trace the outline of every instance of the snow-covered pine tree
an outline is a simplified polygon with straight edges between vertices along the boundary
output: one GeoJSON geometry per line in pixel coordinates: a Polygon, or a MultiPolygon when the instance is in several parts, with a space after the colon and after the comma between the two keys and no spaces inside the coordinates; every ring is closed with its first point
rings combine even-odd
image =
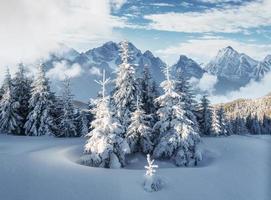
{"type": "Polygon", "coordinates": [[[95,113],[95,119],[91,123],[91,127],[92,129],[87,135],[89,138],[86,143],[84,152],[85,154],[82,158],[82,163],[86,165],[97,167],[114,168],[119,168],[125,166],[125,155],[130,152],[129,146],[125,139],[122,136],[123,130],[121,125],[117,119],[113,115],[108,95],[107,97],[105,88],[110,79],[105,79],[105,72],[103,72],[103,80],[96,82],[102,86],[102,96],[101,100],[97,101],[95,113]]]}
{"type": "Polygon", "coordinates": [[[218,109],[213,111],[212,124],[212,134],[216,136],[225,135],[227,135],[227,128],[224,109],[221,105],[218,109]]]}
{"type": "Polygon", "coordinates": [[[71,92],[70,83],[70,79],[67,77],[66,77],[63,82],[63,90],[62,94],[63,108],[63,114],[61,117],[59,128],[60,130],[60,135],[57,136],[62,137],[74,137],[78,135],[79,133],[77,132],[76,125],[75,111],[72,100],[73,100],[73,96],[71,92]]]}
{"type": "Polygon", "coordinates": [[[82,136],[86,136],[88,134],[89,130],[89,123],[90,123],[85,112],[83,111],[81,111],[80,114],[80,128],[79,126],[80,130],[79,128],[80,134],[82,136]]]}
{"type": "Polygon", "coordinates": [[[7,70],[4,82],[4,88],[3,86],[4,93],[0,101],[0,129],[4,132],[10,134],[19,134],[20,132],[20,128],[22,124],[22,119],[18,112],[19,102],[15,100],[17,99],[15,97],[14,88],[11,81],[11,77],[9,71],[10,70],[7,70]]]}
{"type": "Polygon", "coordinates": [[[198,114],[198,122],[201,134],[207,136],[212,134],[212,109],[210,105],[210,101],[208,100],[207,95],[203,95],[203,96],[199,105],[198,114]]]}
{"type": "Polygon", "coordinates": [[[34,81],[32,85],[31,97],[29,103],[30,112],[27,117],[27,120],[24,126],[25,130],[25,134],[29,136],[33,136],[50,135],[55,135],[54,130],[56,129],[52,115],[52,109],[54,96],[52,92],[50,90],[49,82],[45,75],[44,67],[40,64],[38,71],[37,77],[34,81]]]}
{"type": "Polygon", "coordinates": [[[192,121],[185,115],[184,105],[181,101],[181,96],[174,91],[175,87],[175,81],[171,79],[170,72],[170,67],[166,66],[164,71],[163,71],[167,79],[161,83],[161,86],[164,90],[164,94],[155,99],[159,106],[157,113],[158,117],[158,120],[154,126],[154,130],[156,130],[159,134],[157,144],[153,152],[153,156],[156,158],[166,158],[173,159],[178,167],[179,166],[183,165],[187,166],[193,164],[197,165],[197,161],[201,160],[201,156],[200,152],[197,148],[197,144],[199,143],[200,139],[199,135],[194,129],[194,125],[192,121]]]}
{"type": "Polygon", "coordinates": [[[261,129],[259,120],[257,115],[255,115],[252,120],[252,122],[250,132],[251,134],[255,134],[256,135],[261,134],[261,129]]]}
{"type": "Polygon", "coordinates": [[[271,134],[271,120],[265,113],[262,120],[262,133],[265,134],[271,134]]]}
{"type": "Polygon", "coordinates": [[[29,102],[31,95],[31,85],[32,81],[31,80],[26,74],[26,70],[25,66],[21,63],[20,62],[18,70],[15,75],[15,76],[12,81],[13,83],[14,97],[15,95],[16,100],[18,103],[18,107],[17,109],[18,113],[22,119],[22,123],[21,124],[20,131],[17,133],[23,135],[25,134],[24,127],[23,127],[27,119],[27,115],[29,114],[29,102]]]}
{"type": "Polygon", "coordinates": [[[3,84],[2,86],[1,84],[0,91],[0,100],[1,100],[4,94],[3,84]]]}
{"type": "Polygon", "coordinates": [[[187,116],[194,124],[194,129],[198,131],[199,131],[198,123],[196,115],[196,107],[197,103],[195,100],[195,96],[191,86],[187,78],[181,69],[177,71],[176,80],[175,89],[177,93],[181,96],[181,100],[184,104],[186,117],[187,116]]]}
{"type": "Polygon", "coordinates": [[[143,109],[146,113],[147,114],[153,114],[156,112],[156,108],[154,104],[154,98],[155,100],[158,96],[157,88],[154,86],[156,85],[154,80],[152,80],[152,79],[148,65],[145,65],[143,71],[143,73],[141,81],[141,93],[142,105],[143,109]]]}
{"type": "Polygon", "coordinates": [[[133,59],[130,52],[129,51],[129,43],[126,41],[120,43],[121,51],[121,63],[118,68],[117,76],[115,82],[116,86],[114,91],[113,94],[113,101],[115,105],[115,115],[119,120],[125,131],[129,125],[130,124],[131,114],[136,108],[136,98],[140,91],[139,89],[139,85],[136,80],[135,69],[133,64],[132,63],[132,59],[133,59]]]}
{"type": "Polygon", "coordinates": [[[244,118],[240,117],[240,113],[235,119],[234,126],[234,134],[241,135],[245,134],[249,134],[249,130],[247,128],[246,123],[244,118]]]}
{"type": "Polygon", "coordinates": [[[149,165],[145,166],[146,172],[144,182],[144,190],[148,192],[152,192],[161,190],[162,188],[162,183],[163,185],[161,178],[159,178],[156,174],[156,168],[158,168],[158,165],[154,165],[154,160],[151,160],[150,155],[151,154],[147,154],[147,160],[148,164],[149,165]]]}
{"type": "Polygon", "coordinates": [[[227,129],[227,124],[228,122],[225,115],[225,111],[223,107],[224,106],[220,106],[220,107],[217,111],[217,115],[218,119],[221,129],[220,135],[226,135],[228,134],[227,129]]]}
{"type": "Polygon", "coordinates": [[[128,127],[126,137],[128,143],[130,147],[131,153],[137,152],[139,151],[145,153],[151,153],[153,149],[154,145],[152,141],[153,139],[153,131],[151,127],[151,116],[146,114],[142,108],[142,104],[139,101],[139,96],[137,96],[137,104],[136,109],[132,114],[131,119],[131,123],[128,127]]]}
{"type": "Polygon", "coordinates": [[[216,110],[213,110],[212,117],[212,129],[211,134],[214,136],[219,136],[221,133],[221,125],[219,121],[218,117],[217,113],[218,114],[216,110]]]}

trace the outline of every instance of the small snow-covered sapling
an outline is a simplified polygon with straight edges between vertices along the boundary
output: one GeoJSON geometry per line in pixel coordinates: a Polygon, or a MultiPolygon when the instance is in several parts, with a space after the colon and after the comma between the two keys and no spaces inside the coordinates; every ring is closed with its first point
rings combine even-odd
{"type": "Polygon", "coordinates": [[[145,166],[146,171],[144,183],[144,190],[148,192],[158,191],[161,190],[162,186],[162,182],[160,178],[154,173],[156,173],[156,169],[154,168],[158,168],[158,165],[154,165],[154,160],[151,160],[149,153],[147,156],[147,160],[148,164],[149,165],[145,166]]]}

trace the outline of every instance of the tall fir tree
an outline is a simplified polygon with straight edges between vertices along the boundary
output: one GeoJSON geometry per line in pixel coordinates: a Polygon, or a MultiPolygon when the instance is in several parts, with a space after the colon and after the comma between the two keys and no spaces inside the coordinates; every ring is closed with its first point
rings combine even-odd
{"type": "Polygon", "coordinates": [[[227,126],[225,116],[224,108],[221,105],[218,109],[213,111],[212,124],[212,134],[216,136],[227,135],[227,126]]]}
{"type": "Polygon", "coordinates": [[[199,134],[194,129],[194,125],[192,121],[185,115],[184,105],[181,101],[181,96],[175,92],[175,81],[171,79],[170,71],[170,67],[166,66],[164,71],[163,71],[167,79],[161,83],[161,87],[164,89],[164,94],[158,97],[156,100],[159,106],[157,113],[158,117],[158,120],[154,126],[154,128],[159,134],[157,143],[154,149],[153,154],[155,158],[172,158],[177,166],[187,166],[192,164],[196,165],[199,160],[201,160],[201,156],[200,151],[196,148],[200,140],[199,134]]]}
{"type": "Polygon", "coordinates": [[[10,134],[19,134],[20,132],[20,127],[22,126],[23,120],[19,113],[18,114],[19,103],[16,99],[15,97],[14,88],[12,84],[11,77],[9,71],[10,70],[7,70],[4,82],[3,92],[4,91],[3,95],[0,101],[0,129],[4,132],[10,134]]]}
{"type": "Polygon", "coordinates": [[[30,112],[29,113],[27,117],[27,120],[24,126],[25,130],[25,134],[29,136],[54,135],[55,134],[54,130],[56,129],[53,118],[52,113],[52,109],[54,96],[52,92],[50,91],[49,80],[46,78],[44,68],[42,65],[40,65],[38,71],[37,77],[33,83],[32,85],[31,96],[29,103],[30,112]]]}
{"type": "Polygon", "coordinates": [[[137,106],[136,110],[132,113],[131,119],[131,123],[128,127],[126,136],[128,144],[129,144],[131,152],[132,153],[136,152],[151,153],[153,149],[154,145],[152,141],[153,141],[153,131],[151,127],[151,115],[147,115],[143,109],[142,110],[142,105],[139,101],[139,97],[137,97],[137,106]]]}
{"type": "Polygon", "coordinates": [[[246,122],[244,118],[240,117],[240,113],[235,119],[234,124],[234,134],[241,135],[250,133],[249,132],[249,131],[246,125],[246,122]]]}
{"type": "Polygon", "coordinates": [[[18,107],[17,110],[22,120],[21,126],[19,131],[18,134],[23,135],[25,135],[24,124],[26,123],[28,114],[29,114],[29,102],[31,95],[31,85],[32,81],[26,74],[26,70],[25,66],[21,63],[19,66],[18,70],[15,75],[14,79],[12,80],[14,87],[14,95],[18,103],[18,107]]]}
{"type": "Polygon", "coordinates": [[[134,65],[132,63],[133,57],[132,57],[130,52],[129,51],[129,43],[126,41],[120,43],[121,51],[121,61],[122,61],[118,68],[117,77],[115,81],[116,86],[114,91],[113,94],[113,101],[115,105],[115,116],[119,119],[126,132],[126,128],[129,126],[131,118],[131,114],[136,108],[136,98],[138,94],[139,96],[139,86],[136,77],[134,65]]]}
{"type": "Polygon", "coordinates": [[[154,80],[152,80],[152,79],[148,65],[145,65],[143,70],[143,74],[141,80],[141,93],[142,105],[143,109],[146,113],[147,114],[153,114],[156,112],[156,108],[154,102],[154,101],[158,96],[158,92],[156,87],[154,86],[156,85],[154,80]]]}
{"type": "Polygon", "coordinates": [[[122,127],[117,118],[114,117],[111,108],[109,96],[106,96],[106,92],[105,87],[109,80],[105,78],[105,71],[103,74],[103,80],[98,82],[102,87],[102,98],[96,103],[95,112],[95,119],[91,123],[91,127],[92,129],[87,135],[89,138],[86,143],[84,152],[85,154],[82,158],[82,163],[86,165],[97,167],[112,168],[119,168],[125,166],[125,155],[130,152],[129,146],[124,138],[121,137],[123,132],[122,127]]]}
{"type": "Polygon", "coordinates": [[[178,70],[177,73],[176,78],[176,82],[175,89],[177,93],[181,96],[181,100],[184,104],[185,113],[188,118],[194,123],[194,129],[198,131],[199,131],[199,127],[196,115],[196,108],[197,102],[196,102],[194,93],[190,84],[187,78],[183,72],[182,70],[178,70]]]}
{"type": "Polygon", "coordinates": [[[250,130],[251,134],[253,134],[257,135],[261,134],[261,128],[259,120],[257,115],[255,115],[252,120],[252,122],[250,130]]]}
{"type": "Polygon", "coordinates": [[[215,136],[219,136],[221,133],[221,124],[219,122],[218,116],[216,110],[213,110],[212,117],[212,129],[211,133],[212,133],[211,135],[215,136]]]}
{"type": "Polygon", "coordinates": [[[207,95],[203,95],[203,96],[199,105],[198,114],[198,122],[201,134],[207,136],[212,134],[212,109],[210,105],[210,101],[208,100],[207,95]]]}
{"type": "Polygon", "coordinates": [[[78,135],[79,135],[78,131],[76,127],[76,123],[75,110],[72,100],[73,100],[73,96],[71,92],[70,83],[70,79],[67,77],[66,77],[63,82],[63,90],[62,94],[63,108],[62,115],[60,118],[60,122],[59,127],[60,131],[60,135],[57,136],[64,137],[74,137],[78,135]]]}
{"type": "Polygon", "coordinates": [[[265,134],[271,134],[271,118],[269,118],[265,113],[262,120],[262,133],[265,134]]]}

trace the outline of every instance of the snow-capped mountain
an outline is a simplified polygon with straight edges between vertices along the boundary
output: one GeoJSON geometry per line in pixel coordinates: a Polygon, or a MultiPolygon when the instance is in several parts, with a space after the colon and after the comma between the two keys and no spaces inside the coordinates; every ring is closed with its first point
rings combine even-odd
{"type": "Polygon", "coordinates": [[[253,59],[244,53],[240,53],[233,49],[232,47],[228,46],[218,52],[217,56],[206,65],[205,70],[209,73],[218,77],[218,81],[216,85],[216,91],[219,93],[223,93],[226,91],[235,90],[247,84],[252,80],[260,80],[266,73],[270,71],[271,65],[271,60],[269,55],[261,62],[253,59]]]}
{"type": "Polygon", "coordinates": [[[190,79],[192,77],[194,77],[198,79],[202,78],[203,75],[206,71],[203,69],[202,69],[200,65],[193,60],[184,55],[180,55],[178,62],[174,65],[173,64],[173,69],[177,71],[182,71],[186,77],[190,79]]]}
{"type": "Polygon", "coordinates": [[[210,73],[217,76],[226,78],[231,81],[235,82],[236,81],[241,81],[245,83],[249,81],[254,75],[253,73],[258,63],[257,61],[251,58],[245,54],[239,53],[231,47],[229,46],[219,51],[216,57],[208,63],[205,69],[210,73]]]}
{"type": "Polygon", "coordinates": [[[269,56],[266,56],[264,60],[261,62],[259,62],[256,68],[255,72],[254,76],[255,74],[255,79],[258,80],[262,79],[265,75],[267,73],[271,71],[271,55],[267,55],[269,56]]]}
{"type": "MultiPolygon", "coordinates": [[[[100,78],[102,70],[105,69],[107,75],[114,79],[117,67],[120,63],[119,48],[119,44],[111,41],[99,47],[91,49],[85,52],[80,53],[73,49],[61,44],[60,48],[56,52],[51,54],[49,59],[44,62],[54,88],[58,92],[60,88],[60,80],[64,78],[64,71],[71,76],[72,90],[77,100],[86,101],[91,97],[96,97],[99,87],[93,80],[100,78]]],[[[207,64],[205,68],[203,68],[193,60],[184,55],[181,55],[175,65],[173,65],[173,74],[181,70],[189,78],[193,78],[201,79],[204,73],[208,73],[217,76],[217,82],[215,86],[215,93],[222,94],[226,92],[236,90],[245,85],[251,80],[261,80],[265,75],[267,73],[271,71],[271,55],[267,56],[263,61],[257,61],[245,54],[239,53],[231,47],[226,47],[218,52],[217,56],[207,64]]],[[[142,52],[131,43],[129,43],[129,49],[132,55],[135,66],[139,76],[144,66],[149,66],[153,79],[157,82],[158,86],[164,78],[161,69],[165,64],[159,57],[155,57],[151,51],[142,52]]]]}
{"type": "MultiPolygon", "coordinates": [[[[96,97],[99,87],[94,81],[95,79],[99,79],[102,71],[104,68],[107,74],[114,80],[117,67],[120,63],[119,48],[120,48],[118,43],[112,42],[110,41],[97,48],[94,48],[82,53],[80,53],[73,49],[63,46],[61,51],[56,53],[52,53],[49,59],[44,63],[51,79],[54,87],[57,92],[59,89],[61,76],[53,73],[64,73],[63,69],[71,73],[71,77],[72,89],[74,94],[78,100],[87,101],[91,97],[96,97]]],[[[160,58],[156,57],[149,51],[143,53],[138,49],[131,43],[129,43],[129,49],[133,58],[133,63],[135,64],[138,75],[142,72],[143,67],[147,65],[150,69],[150,71],[154,79],[158,84],[164,79],[161,69],[165,64],[160,58]]]]}

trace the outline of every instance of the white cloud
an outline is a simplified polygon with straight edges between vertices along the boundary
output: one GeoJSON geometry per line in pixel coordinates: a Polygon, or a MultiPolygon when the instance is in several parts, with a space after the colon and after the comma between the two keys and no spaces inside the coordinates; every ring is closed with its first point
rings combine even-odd
{"type": "Polygon", "coordinates": [[[174,4],[166,3],[152,3],[147,5],[153,6],[162,7],[174,7],[174,4]]]}
{"type": "Polygon", "coordinates": [[[123,22],[120,18],[113,17],[110,13],[110,4],[109,0],[38,0],[19,0],[21,1],[13,0],[0,0],[0,65],[10,65],[22,61],[26,62],[27,61],[31,62],[35,59],[47,55],[45,54],[56,47],[56,43],[61,42],[71,46],[80,46],[81,43],[86,43],[91,44],[92,42],[103,41],[112,38],[112,28],[116,26],[121,26],[123,22]]]}
{"type": "Polygon", "coordinates": [[[63,80],[66,78],[64,77],[74,78],[80,76],[83,72],[83,70],[81,66],[77,64],[74,64],[70,66],[66,61],[64,61],[60,62],[54,63],[54,67],[47,72],[47,76],[53,79],[58,80],[63,80]]]}
{"type": "Polygon", "coordinates": [[[270,13],[271,1],[269,0],[263,0],[261,1],[253,1],[237,7],[235,6],[227,7],[223,9],[209,9],[203,12],[193,12],[177,13],[173,12],[161,14],[153,14],[144,16],[145,19],[151,20],[151,22],[148,26],[149,29],[163,30],[167,31],[190,32],[224,32],[228,33],[245,31],[250,28],[256,28],[264,26],[271,26],[271,11],[270,13]]]}
{"type": "Polygon", "coordinates": [[[198,84],[198,88],[203,91],[205,91],[209,93],[213,93],[212,92],[214,89],[214,87],[217,82],[217,77],[213,75],[205,73],[201,79],[199,80],[198,84]]]}
{"type": "Polygon", "coordinates": [[[265,76],[260,82],[252,81],[247,85],[244,87],[240,88],[240,90],[232,92],[229,93],[229,94],[221,96],[211,96],[210,99],[213,103],[217,103],[226,102],[232,101],[239,98],[257,98],[265,95],[271,92],[271,87],[270,83],[271,77],[271,72],[265,75],[265,76]]]}
{"type": "Polygon", "coordinates": [[[111,5],[113,8],[113,9],[117,10],[121,8],[127,1],[128,0],[111,0],[111,5]]]}
{"type": "Polygon", "coordinates": [[[93,75],[102,76],[102,74],[99,68],[95,67],[91,67],[91,70],[90,68],[89,73],[93,75]]]}
{"type": "Polygon", "coordinates": [[[216,4],[217,3],[224,3],[233,2],[238,3],[243,1],[241,0],[197,0],[200,2],[208,3],[212,3],[216,4]]]}
{"type": "MultiPolygon", "coordinates": [[[[14,71],[14,65],[20,62],[31,63],[43,57],[58,47],[57,43],[63,43],[69,46],[75,47],[79,50],[85,50],[86,44],[90,48],[115,37],[112,31],[113,27],[120,26],[124,26],[124,20],[111,15],[110,0],[35,0],[0,0],[0,71],[3,72],[8,65],[14,71]]],[[[3,73],[0,73],[0,80],[3,76],[3,73]]],[[[120,5],[120,0],[115,4],[120,5]]]]}
{"type": "Polygon", "coordinates": [[[200,63],[206,63],[210,61],[214,57],[215,57],[219,50],[228,46],[232,46],[236,50],[241,53],[245,53],[250,56],[261,61],[266,55],[271,53],[271,44],[260,44],[249,42],[245,43],[230,39],[220,37],[216,37],[211,35],[206,36],[201,38],[188,40],[189,41],[182,42],[174,46],[171,46],[165,49],[161,49],[156,51],[157,54],[163,58],[169,63],[174,63],[177,59],[180,54],[184,54],[200,63]]]}

